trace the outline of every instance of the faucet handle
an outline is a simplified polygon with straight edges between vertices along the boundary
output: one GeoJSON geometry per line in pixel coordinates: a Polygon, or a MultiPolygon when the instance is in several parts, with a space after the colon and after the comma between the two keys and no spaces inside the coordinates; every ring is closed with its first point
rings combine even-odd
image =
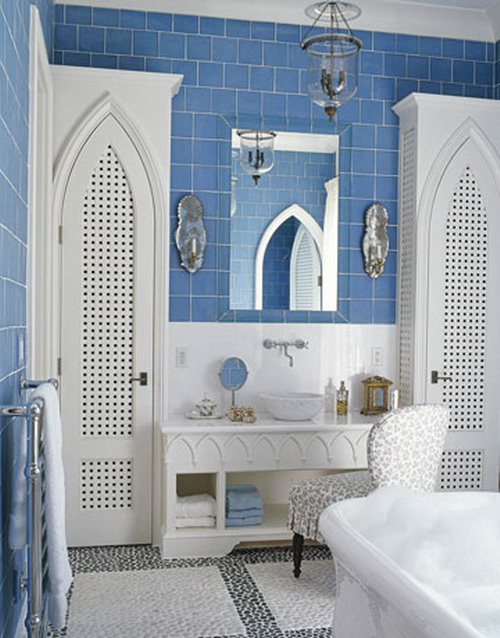
{"type": "Polygon", "coordinates": [[[265,348],[269,349],[273,348],[277,346],[277,343],[269,338],[264,340],[263,345],[265,348]]]}
{"type": "Polygon", "coordinates": [[[299,349],[308,349],[308,342],[305,341],[301,339],[297,339],[299,340],[296,340],[295,344],[292,345],[294,345],[299,349]]]}

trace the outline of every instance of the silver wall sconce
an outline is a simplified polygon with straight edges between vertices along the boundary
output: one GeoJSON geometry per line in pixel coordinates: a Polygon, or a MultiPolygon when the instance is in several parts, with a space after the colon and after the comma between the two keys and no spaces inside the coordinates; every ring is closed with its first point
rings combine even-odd
{"type": "Polygon", "coordinates": [[[306,9],[306,14],[314,20],[312,25],[299,45],[309,54],[309,64],[307,78],[307,88],[310,99],[315,103],[323,107],[331,121],[339,106],[352,98],[357,91],[358,83],[359,52],[362,46],[362,41],[353,35],[348,19],[356,19],[362,11],[356,5],[344,2],[331,1],[315,3],[306,9]],[[308,36],[312,29],[320,23],[329,23],[329,29],[324,33],[308,36]]]}
{"type": "Polygon", "coordinates": [[[244,130],[238,130],[237,133],[240,138],[240,163],[243,169],[251,175],[256,186],[261,175],[268,172],[274,166],[274,141],[277,134],[271,131],[254,129],[248,129],[244,130]]]}
{"type": "Polygon", "coordinates": [[[366,211],[365,224],[365,231],[362,242],[362,248],[366,273],[373,278],[377,278],[383,271],[389,248],[389,243],[387,231],[388,216],[387,209],[382,205],[377,203],[370,206],[366,211]]]}
{"type": "Polygon", "coordinates": [[[203,205],[200,199],[194,195],[185,195],[180,201],[177,208],[178,220],[178,224],[175,235],[175,242],[181,258],[181,264],[188,272],[193,273],[197,271],[202,265],[204,252],[206,245],[206,232],[203,221],[204,211],[203,205]]]}

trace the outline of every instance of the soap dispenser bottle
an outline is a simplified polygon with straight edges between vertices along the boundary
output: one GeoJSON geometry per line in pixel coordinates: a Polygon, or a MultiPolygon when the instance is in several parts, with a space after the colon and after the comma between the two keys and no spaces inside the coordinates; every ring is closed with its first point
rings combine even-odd
{"type": "Polygon", "coordinates": [[[328,382],[325,386],[325,393],[324,397],[325,407],[325,412],[335,412],[336,398],[335,387],[333,383],[332,378],[329,378],[328,382]]]}
{"type": "Polygon", "coordinates": [[[337,391],[336,396],[336,407],[337,415],[347,415],[348,407],[348,396],[349,392],[345,386],[344,381],[341,381],[340,387],[337,391]]]}

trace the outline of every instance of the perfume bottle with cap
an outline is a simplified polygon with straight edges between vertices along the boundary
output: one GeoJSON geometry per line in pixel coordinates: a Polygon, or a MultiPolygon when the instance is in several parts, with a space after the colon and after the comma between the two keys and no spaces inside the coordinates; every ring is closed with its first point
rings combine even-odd
{"type": "Polygon", "coordinates": [[[349,392],[346,387],[344,381],[341,381],[340,386],[336,394],[336,407],[337,415],[347,415],[348,407],[348,398],[349,392]]]}

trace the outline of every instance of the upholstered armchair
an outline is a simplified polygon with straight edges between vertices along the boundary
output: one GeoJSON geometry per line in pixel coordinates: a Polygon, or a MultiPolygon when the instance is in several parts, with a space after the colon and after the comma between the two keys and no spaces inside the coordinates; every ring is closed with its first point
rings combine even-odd
{"type": "Polygon", "coordinates": [[[449,419],[447,408],[441,405],[423,404],[402,408],[384,414],[371,428],[367,443],[368,470],[344,472],[304,481],[292,487],[289,498],[289,526],[293,533],[294,576],[300,577],[304,538],[325,542],[318,530],[319,517],[324,509],[333,503],[350,498],[363,497],[376,488],[391,485],[401,485],[417,490],[430,492],[435,490],[449,419]]]}

